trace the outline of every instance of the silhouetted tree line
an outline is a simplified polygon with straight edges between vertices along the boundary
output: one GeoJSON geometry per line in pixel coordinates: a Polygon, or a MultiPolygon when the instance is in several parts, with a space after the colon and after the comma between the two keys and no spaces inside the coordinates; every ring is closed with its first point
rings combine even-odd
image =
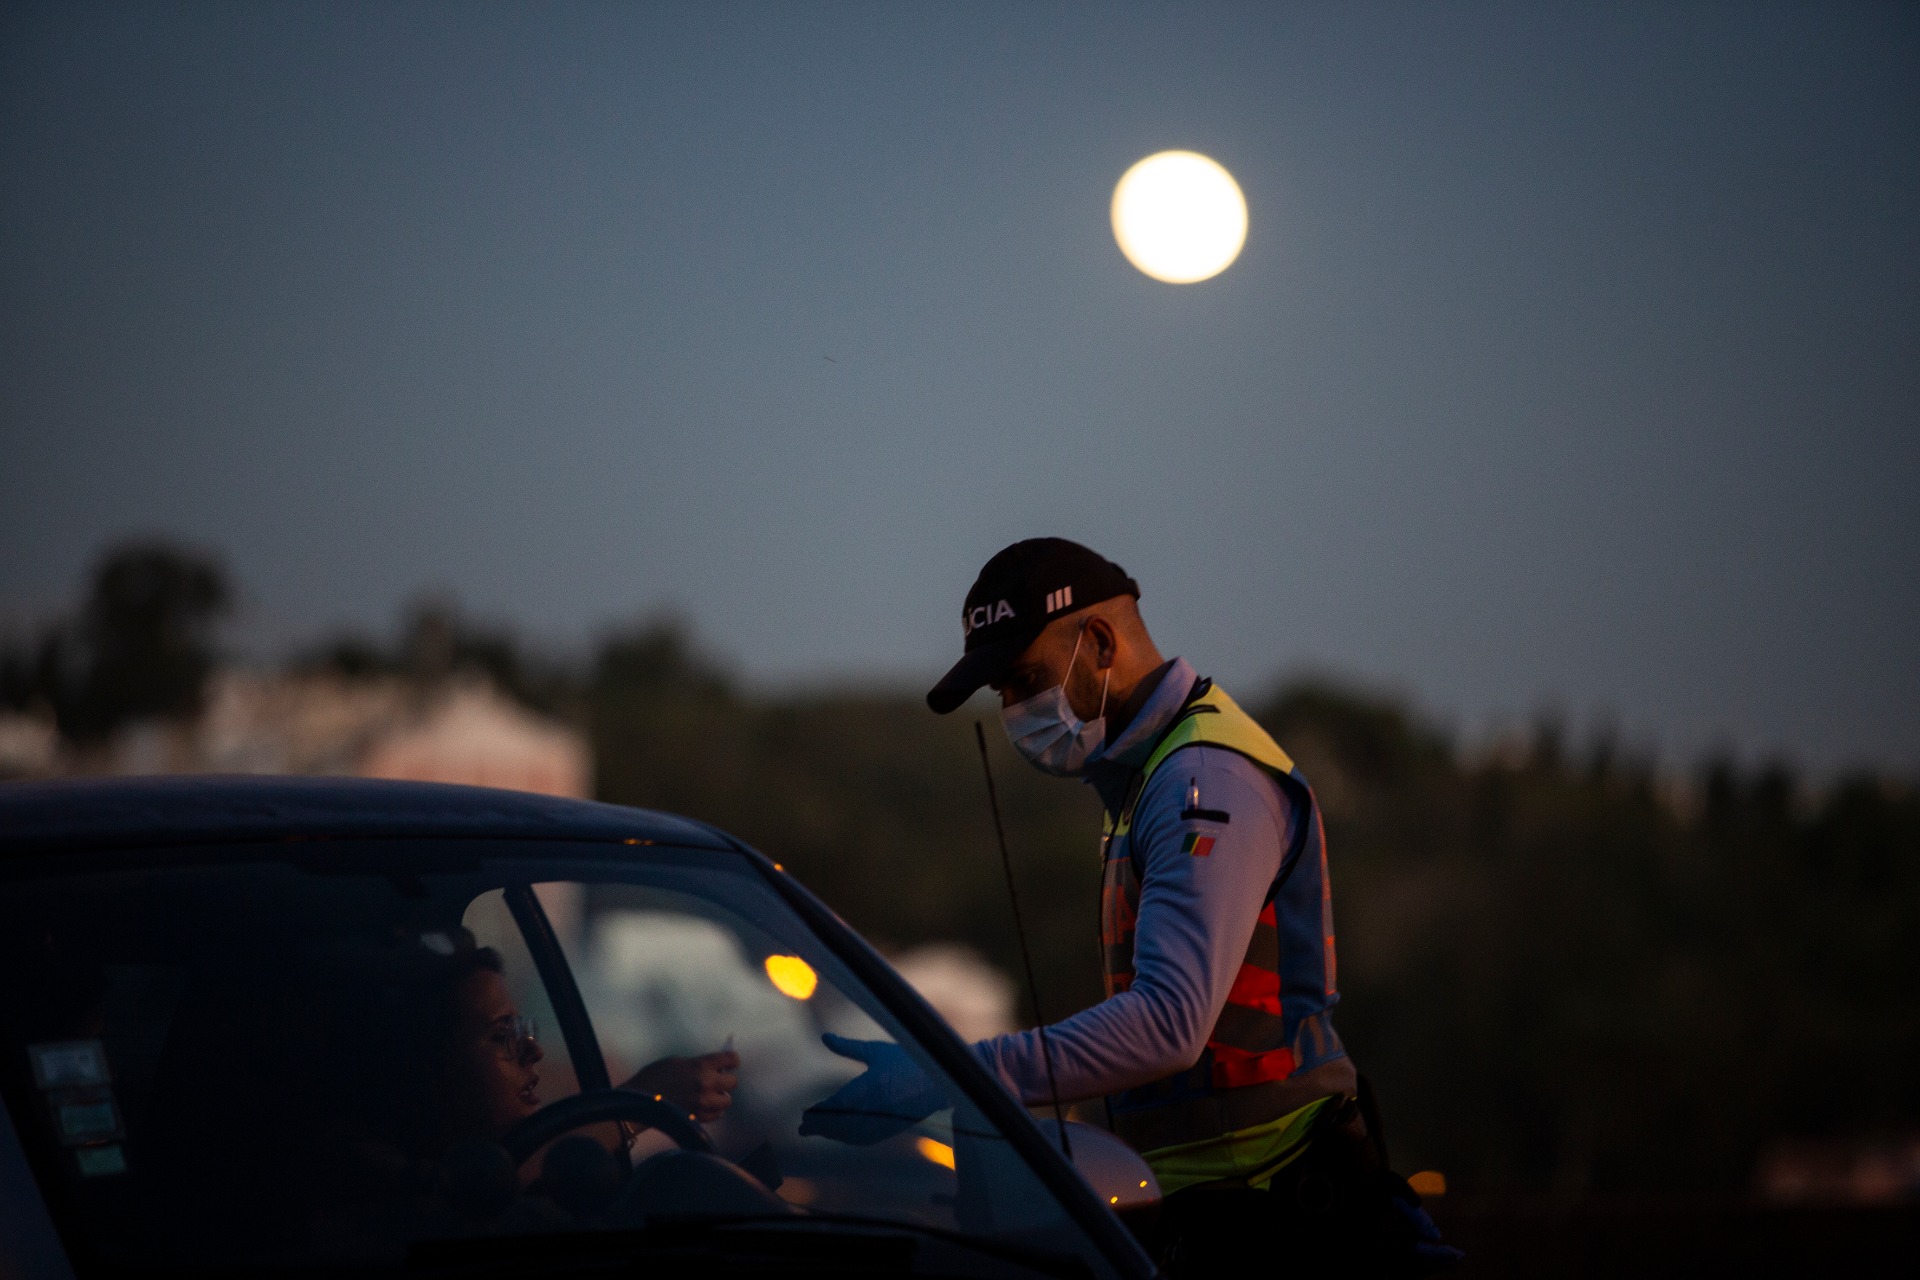
{"type": "Polygon", "coordinates": [[[327,672],[346,677],[402,677],[429,684],[458,676],[478,674],[534,710],[570,720],[583,719],[582,681],[574,666],[530,652],[510,631],[469,617],[450,597],[426,594],[407,609],[397,637],[389,643],[359,632],[344,632],[295,657],[291,667],[296,671],[327,672]]]}
{"type": "MultiPolygon", "coordinates": [[[[1445,1170],[1461,1189],[1558,1195],[1744,1191],[1765,1144],[1785,1138],[1859,1136],[1920,1130],[1920,797],[1912,787],[1862,774],[1809,794],[1786,768],[1712,763],[1679,787],[1602,738],[1573,753],[1550,723],[1506,749],[1470,757],[1400,703],[1311,681],[1247,702],[1313,781],[1326,813],[1340,945],[1341,1031],[1383,1098],[1399,1163],[1445,1170]]],[[[1014,973],[1017,958],[968,714],[936,719],[913,690],[852,688],[770,696],[746,690],[671,621],[638,625],[607,637],[584,668],[530,657],[506,632],[479,627],[445,605],[418,608],[392,644],[352,638],[318,648],[301,662],[349,675],[485,672],[531,705],[575,720],[591,733],[602,798],[691,814],[732,830],[784,862],[854,925],[883,946],[960,939],[1014,973]]],[[[147,546],[105,560],[79,617],[0,662],[8,704],[50,703],[70,734],[94,734],[139,714],[188,714],[213,655],[208,634],[229,594],[211,563],[147,546]]],[[[1036,775],[993,730],[988,735],[1050,1018],[1096,1000],[1097,804],[1088,789],[1036,775]]]]}
{"type": "MultiPolygon", "coordinates": [[[[93,745],[138,720],[188,720],[201,711],[205,684],[220,658],[214,629],[230,610],[234,592],[217,557],[165,541],[126,542],[106,550],[94,567],[78,609],[26,636],[0,637],[0,708],[51,717],[62,736],[76,745],[93,745]]],[[[534,709],[571,719],[583,719],[584,682],[575,666],[531,654],[509,631],[473,620],[445,597],[424,596],[409,609],[394,640],[384,641],[356,632],[344,632],[293,658],[291,669],[353,677],[402,677],[425,683],[476,673],[534,709]]]]}
{"type": "Polygon", "coordinates": [[[188,718],[199,711],[202,688],[216,658],[212,629],[232,602],[226,578],[216,559],[158,541],[128,543],[107,553],[95,567],[86,599],[75,615],[46,626],[35,636],[13,639],[0,648],[0,706],[51,715],[64,736],[77,743],[92,743],[141,718],[188,718]]]}

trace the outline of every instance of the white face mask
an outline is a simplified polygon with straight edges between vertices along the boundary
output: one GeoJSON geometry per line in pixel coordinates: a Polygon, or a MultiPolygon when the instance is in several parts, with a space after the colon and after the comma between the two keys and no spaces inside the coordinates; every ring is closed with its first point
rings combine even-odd
{"type": "MultiPolygon", "coordinates": [[[[1064,682],[1030,698],[1002,709],[1003,725],[1015,749],[1041,771],[1065,778],[1080,775],[1090,754],[1103,743],[1105,735],[1104,710],[1111,673],[1110,668],[1103,683],[1100,714],[1090,721],[1081,721],[1071,708],[1064,682]]],[[[1066,674],[1070,678],[1084,629],[1076,641],[1066,674]]]]}

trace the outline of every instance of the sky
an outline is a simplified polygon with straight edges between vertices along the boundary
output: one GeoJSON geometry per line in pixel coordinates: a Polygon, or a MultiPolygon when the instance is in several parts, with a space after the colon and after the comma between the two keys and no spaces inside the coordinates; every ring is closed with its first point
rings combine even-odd
{"type": "Polygon", "coordinates": [[[958,654],[960,601],[982,561],[1015,538],[1054,533],[1087,542],[1133,573],[1160,643],[1248,694],[1309,671],[1404,695],[1468,739],[1553,708],[1678,761],[1710,751],[1920,773],[1920,12],[1911,5],[76,4],[0,11],[0,625],[20,629],[68,604],[103,546],[157,534],[219,553],[244,593],[232,643],[270,657],[342,627],[384,628],[423,590],[559,648],[665,609],[763,685],[928,681],[958,654]],[[1236,175],[1251,211],[1245,252],[1223,275],[1193,286],[1153,282],[1120,256],[1107,219],[1113,185],[1132,162],[1167,147],[1205,152],[1236,175]]]}

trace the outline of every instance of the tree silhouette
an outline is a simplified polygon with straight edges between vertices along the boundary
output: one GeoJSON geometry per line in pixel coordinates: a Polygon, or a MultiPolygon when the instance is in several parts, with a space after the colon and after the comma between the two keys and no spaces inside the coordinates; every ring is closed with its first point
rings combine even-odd
{"type": "Polygon", "coordinates": [[[47,637],[42,646],[41,681],[63,734],[73,741],[98,741],[134,719],[188,717],[198,712],[204,685],[215,659],[213,626],[229,607],[230,595],[224,571],[212,558],[160,541],[121,544],[105,553],[96,566],[87,598],[76,623],[47,637]]]}

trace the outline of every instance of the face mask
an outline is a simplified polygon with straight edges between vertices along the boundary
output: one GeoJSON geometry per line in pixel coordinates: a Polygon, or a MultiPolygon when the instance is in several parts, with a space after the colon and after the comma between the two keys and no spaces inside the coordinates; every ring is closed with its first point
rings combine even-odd
{"type": "MultiPolygon", "coordinates": [[[[1065,681],[1027,700],[1002,708],[1003,725],[1015,749],[1041,771],[1061,777],[1078,776],[1090,755],[1105,739],[1104,710],[1110,669],[1103,685],[1100,714],[1090,721],[1081,721],[1072,710],[1065,689],[1065,681]]],[[[1070,677],[1081,639],[1078,635],[1066,673],[1070,677]]]]}

